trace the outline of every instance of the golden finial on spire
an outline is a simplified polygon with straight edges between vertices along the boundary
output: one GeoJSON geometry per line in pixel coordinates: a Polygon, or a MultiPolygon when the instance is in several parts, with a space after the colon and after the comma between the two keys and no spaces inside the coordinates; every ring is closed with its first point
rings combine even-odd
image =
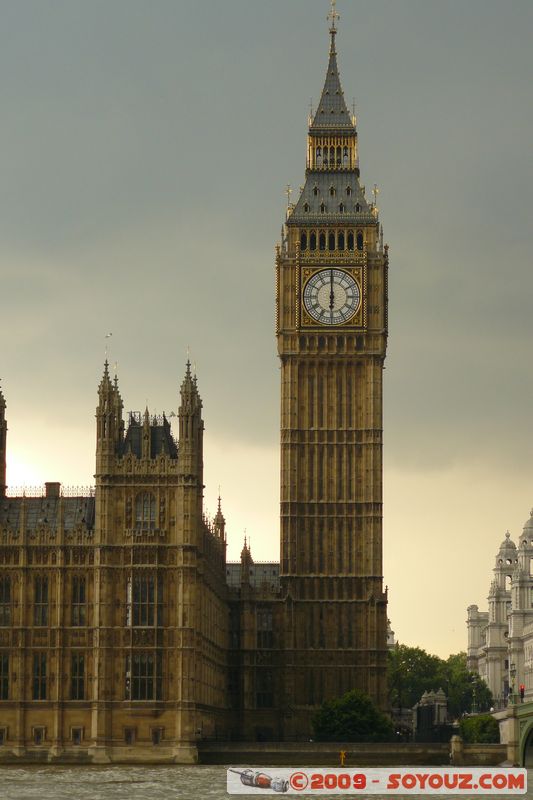
{"type": "Polygon", "coordinates": [[[286,215],[287,219],[288,219],[293,210],[293,206],[291,203],[292,188],[290,184],[287,184],[286,188],[285,193],[287,196],[287,208],[286,215]]]}
{"type": "Polygon", "coordinates": [[[287,196],[287,208],[291,207],[290,206],[290,200],[292,192],[292,189],[290,184],[287,184],[285,192],[287,196]]]}
{"type": "Polygon", "coordinates": [[[340,19],[340,16],[336,10],[336,0],[331,0],[331,6],[329,14],[327,15],[327,19],[331,21],[331,25],[330,32],[332,33],[336,32],[336,21],[340,19]]]}
{"type": "Polygon", "coordinates": [[[336,9],[336,0],[331,0],[331,8],[329,13],[326,18],[331,21],[331,25],[329,30],[331,37],[330,51],[330,55],[335,55],[335,37],[337,32],[336,21],[341,18],[336,9]]]}

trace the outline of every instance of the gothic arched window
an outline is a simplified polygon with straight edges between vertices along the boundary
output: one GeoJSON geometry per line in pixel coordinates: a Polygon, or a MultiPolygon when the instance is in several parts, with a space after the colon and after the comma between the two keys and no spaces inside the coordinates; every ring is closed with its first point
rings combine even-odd
{"type": "Polygon", "coordinates": [[[11,579],[9,576],[0,577],[0,626],[9,626],[11,623],[11,579]]]}
{"type": "Polygon", "coordinates": [[[335,234],[332,232],[330,232],[328,238],[328,249],[331,251],[335,250],[335,234]]]}
{"type": "Polygon", "coordinates": [[[304,231],[301,234],[301,243],[300,241],[301,250],[304,251],[307,249],[307,235],[304,231]]]}
{"type": "Polygon", "coordinates": [[[315,252],[316,248],[316,232],[312,231],[310,235],[310,250],[315,252]]]}
{"type": "Polygon", "coordinates": [[[352,194],[352,190],[350,186],[347,186],[346,191],[347,196],[350,196],[352,194]]]}
{"type": "Polygon", "coordinates": [[[364,241],[363,234],[360,230],[357,233],[357,250],[362,251],[363,249],[364,241]]]}
{"type": "Polygon", "coordinates": [[[330,195],[331,196],[335,196],[336,192],[336,191],[334,186],[331,186],[329,191],[330,195]]]}
{"type": "Polygon", "coordinates": [[[325,213],[326,209],[326,207],[324,203],[322,203],[320,207],[320,211],[321,213],[325,213]]]}
{"type": "Polygon", "coordinates": [[[326,249],[326,236],[324,232],[321,232],[319,236],[319,250],[321,251],[325,251],[326,249]]]}
{"type": "Polygon", "coordinates": [[[359,212],[360,210],[360,205],[358,202],[355,207],[356,212],[359,212]]]}
{"type": "Polygon", "coordinates": [[[354,235],[353,231],[349,231],[348,233],[347,242],[347,249],[353,251],[354,249],[354,235]]]}
{"type": "Polygon", "coordinates": [[[304,205],[304,212],[309,212],[310,208],[309,204],[306,202],[304,205]]]}
{"type": "Polygon", "coordinates": [[[340,213],[344,213],[345,209],[345,207],[343,203],[342,202],[339,206],[339,211],[340,213]]]}
{"type": "Polygon", "coordinates": [[[318,196],[319,192],[318,188],[316,185],[313,189],[313,192],[314,196],[318,196]]]}
{"type": "Polygon", "coordinates": [[[338,249],[340,250],[344,250],[345,248],[345,239],[344,232],[340,232],[338,235],[338,249]]]}
{"type": "Polygon", "coordinates": [[[336,151],[337,165],[340,166],[341,164],[341,148],[342,147],[338,146],[336,151]]]}
{"type": "Polygon", "coordinates": [[[126,595],[127,600],[126,607],[126,626],[133,626],[150,627],[161,625],[162,620],[163,596],[163,579],[160,574],[153,572],[136,571],[127,578],[126,595]]]}
{"type": "Polygon", "coordinates": [[[149,492],[142,492],[137,495],[135,505],[135,526],[137,530],[153,530],[155,527],[155,515],[156,505],[155,496],[149,492]]]}

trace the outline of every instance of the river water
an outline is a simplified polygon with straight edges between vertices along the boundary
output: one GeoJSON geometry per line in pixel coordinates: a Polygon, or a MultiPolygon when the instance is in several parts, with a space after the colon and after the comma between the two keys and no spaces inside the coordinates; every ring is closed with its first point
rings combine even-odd
{"type": "MultiPolygon", "coordinates": [[[[34,766],[30,767],[2,766],[0,770],[0,800],[73,800],[192,800],[229,800],[230,796],[226,792],[226,768],[218,766],[176,766],[144,767],[114,766],[88,767],[34,766]]],[[[528,770],[528,798],[533,798],[533,770],[528,770]]],[[[510,797],[510,795],[479,794],[475,797],[496,798],[510,797]]],[[[267,794],[264,798],[271,798],[275,795],[267,794]]],[[[374,794],[371,800],[380,800],[374,794]]],[[[340,795],[327,795],[329,799],[340,795]]]]}

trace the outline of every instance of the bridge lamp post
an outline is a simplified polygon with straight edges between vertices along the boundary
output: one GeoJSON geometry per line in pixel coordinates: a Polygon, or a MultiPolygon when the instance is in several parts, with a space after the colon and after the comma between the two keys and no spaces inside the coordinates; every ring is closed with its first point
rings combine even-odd
{"type": "Polygon", "coordinates": [[[511,702],[515,704],[515,685],[516,671],[516,667],[515,663],[511,663],[510,666],[509,672],[511,680],[511,702]]]}

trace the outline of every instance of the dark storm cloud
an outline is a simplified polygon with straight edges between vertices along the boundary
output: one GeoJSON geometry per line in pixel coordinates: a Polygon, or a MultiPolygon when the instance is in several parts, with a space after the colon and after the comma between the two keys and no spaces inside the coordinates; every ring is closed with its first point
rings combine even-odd
{"type": "MultiPolygon", "coordinates": [[[[2,367],[11,430],[30,424],[38,392],[41,429],[55,420],[59,407],[66,421],[91,428],[106,331],[112,331],[111,360],[117,359],[126,408],[174,408],[188,344],[198,365],[208,432],[227,441],[277,448],[279,392],[274,335],[273,251],[283,217],[285,185],[304,182],[307,102],[321,92],[327,58],[327,2],[314,0],[175,2],[36,0],[1,4],[0,67],[2,122],[0,129],[0,258],[1,272],[2,367]]],[[[385,234],[391,246],[390,341],[385,384],[386,459],[391,468],[441,469],[482,457],[499,469],[522,471],[530,466],[533,382],[529,347],[533,337],[531,248],[532,120],[530,46],[533,11],[531,2],[380,0],[367,4],[342,1],[338,46],[342,82],[348,102],[356,96],[362,177],[368,192],[378,182],[385,234]]],[[[90,481],[93,455],[80,455],[80,469],[90,481]]]]}
{"type": "MultiPolygon", "coordinates": [[[[53,372],[55,357],[73,376],[95,371],[102,352],[100,338],[110,326],[115,331],[114,348],[127,380],[144,396],[143,377],[167,400],[176,387],[187,342],[197,352],[207,404],[213,395],[211,423],[242,439],[276,436],[278,391],[273,338],[272,250],[282,217],[284,184],[303,181],[306,98],[320,94],[327,49],[324,2],[220,3],[58,2],[5,3],[0,46],[0,84],[3,100],[0,158],[4,189],[0,202],[0,253],[3,275],[2,318],[10,330],[19,322],[21,341],[35,350],[5,356],[6,390],[29,380],[28,373],[53,372]],[[242,372],[247,381],[222,382],[228,374],[242,372]]],[[[465,454],[492,430],[496,438],[516,439],[504,426],[512,402],[514,421],[527,422],[532,385],[525,362],[532,329],[528,298],[533,288],[528,253],[531,170],[529,134],[531,127],[530,68],[527,54],[532,12],[529,2],[377,3],[367,8],[344,3],[338,43],[343,84],[347,97],[357,96],[363,181],[380,183],[386,237],[391,243],[391,339],[387,378],[388,442],[400,454],[415,425],[424,435],[448,440],[439,450],[465,454]]]]}

